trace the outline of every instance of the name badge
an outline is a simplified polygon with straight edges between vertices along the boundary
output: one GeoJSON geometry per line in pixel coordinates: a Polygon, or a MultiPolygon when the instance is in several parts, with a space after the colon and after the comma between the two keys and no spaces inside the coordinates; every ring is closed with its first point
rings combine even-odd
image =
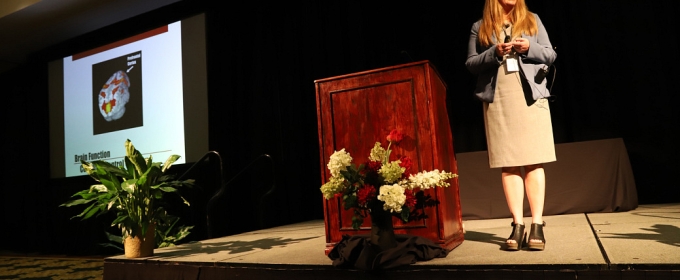
{"type": "Polygon", "coordinates": [[[519,71],[519,68],[517,59],[514,57],[507,57],[505,62],[506,67],[506,71],[509,73],[511,73],[519,71]]]}

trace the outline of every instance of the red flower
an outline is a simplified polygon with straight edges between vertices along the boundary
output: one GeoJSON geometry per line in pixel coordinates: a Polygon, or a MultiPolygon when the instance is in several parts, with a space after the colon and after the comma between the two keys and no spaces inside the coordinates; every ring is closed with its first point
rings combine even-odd
{"type": "Polygon", "coordinates": [[[402,141],[403,137],[403,134],[397,130],[395,129],[390,132],[391,133],[387,136],[387,140],[396,144],[397,144],[402,141]]]}
{"type": "Polygon", "coordinates": [[[378,172],[380,169],[382,165],[383,164],[379,161],[369,161],[366,166],[368,172],[378,172]]]}
{"type": "Polygon", "coordinates": [[[404,195],[405,193],[406,199],[404,205],[408,207],[409,207],[410,211],[411,209],[412,211],[415,206],[417,201],[416,202],[416,198],[412,190],[406,189],[404,195]]]}
{"type": "Polygon", "coordinates": [[[413,161],[407,156],[402,156],[400,159],[400,167],[406,168],[403,174],[402,175],[403,178],[408,178],[408,177],[411,173],[410,171],[413,165],[413,161]]]}
{"type": "Polygon", "coordinates": [[[376,198],[376,190],[374,186],[367,184],[365,184],[365,185],[357,190],[357,196],[359,205],[363,205],[364,206],[375,198],[376,198]]]}

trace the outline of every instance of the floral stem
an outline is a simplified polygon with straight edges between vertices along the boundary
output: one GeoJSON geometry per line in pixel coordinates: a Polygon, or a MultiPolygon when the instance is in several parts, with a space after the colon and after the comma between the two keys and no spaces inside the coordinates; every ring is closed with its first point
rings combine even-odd
{"type": "Polygon", "coordinates": [[[385,157],[382,162],[384,163],[382,164],[387,164],[389,161],[390,156],[391,152],[391,147],[392,141],[389,141],[389,143],[385,153],[385,157]]]}

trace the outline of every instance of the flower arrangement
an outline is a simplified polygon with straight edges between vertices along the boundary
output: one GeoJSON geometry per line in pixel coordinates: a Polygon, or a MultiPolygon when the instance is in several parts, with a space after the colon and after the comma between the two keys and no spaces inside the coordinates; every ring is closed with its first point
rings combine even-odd
{"type": "Polygon", "coordinates": [[[413,174],[411,170],[414,162],[408,156],[399,156],[398,159],[391,160],[392,145],[398,145],[403,139],[404,135],[397,130],[392,130],[386,138],[388,145],[386,149],[382,147],[380,142],[375,143],[366,162],[357,166],[352,163],[353,159],[344,148],[331,154],[327,167],[330,171],[331,176],[327,183],[323,184],[320,189],[325,199],[342,198],[346,210],[353,209],[352,227],[357,230],[362,224],[365,217],[373,211],[386,211],[406,222],[412,217],[423,217],[424,214],[417,212],[425,206],[430,206],[437,202],[424,195],[423,190],[435,187],[447,187],[451,185],[446,181],[458,175],[441,170],[423,171],[413,174]]]}

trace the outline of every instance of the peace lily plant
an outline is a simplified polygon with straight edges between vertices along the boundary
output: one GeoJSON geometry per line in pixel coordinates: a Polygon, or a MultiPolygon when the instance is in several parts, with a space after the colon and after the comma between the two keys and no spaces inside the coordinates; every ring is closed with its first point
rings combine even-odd
{"type": "Polygon", "coordinates": [[[151,236],[155,241],[155,246],[160,247],[172,246],[176,242],[186,237],[193,226],[183,226],[175,228],[179,218],[168,214],[163,206],[166,193],[174,193],[180,196],[185,205],[189,205],[188,201],[178,193],[178,187],[192,187],[195,180],[186,180],[182,181],[174,180],[174,176],[165,174],[172,164],[179,159],[180,155],[172,155],[163,163],[153,161],[152,155],[145,159],[128,138],[125,143],[126,155],[124,159],[125,166],[115,166],[105,161],[100,160],[91,162],[81,161],[82,166],[87,173],[99,183],[93,185],[88,189],[76,193],[71,197],[80,197],[60,205],[67,207],[79,205],[88,205],[84,211],[73,218],[89,219],[110,212],[115,212],[116,216],[111,225],[121,229],[123,241],[136,237],[142,239],[147,236],[151,236]],[[154,231],[153,235],[148,235],[146,231],[154,231]]]}

